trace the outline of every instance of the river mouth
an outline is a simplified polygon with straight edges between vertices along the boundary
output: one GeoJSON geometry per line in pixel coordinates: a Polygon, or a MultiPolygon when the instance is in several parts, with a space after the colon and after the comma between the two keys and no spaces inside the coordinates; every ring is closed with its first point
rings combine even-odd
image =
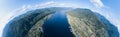
{"type": "Polygon", "coordinates": [[[66,15],[66,13],[64,12],[57,12],[53,14],[52,17],[51,17],[43,24],[43,28],[44,34],[43,32],[43,37],[74,37],[74,36],[70,30],[68,21],[66,15]]]}

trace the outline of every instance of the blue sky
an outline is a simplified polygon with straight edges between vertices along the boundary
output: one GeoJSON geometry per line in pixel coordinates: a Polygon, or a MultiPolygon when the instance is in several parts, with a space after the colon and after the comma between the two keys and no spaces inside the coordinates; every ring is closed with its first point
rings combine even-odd
{"type": "Polygon", "coordinates": [[[1,27],[0,25],[0,37],[1,37],[2,33],[2,31],[5,25],[11,18],[11,17],[15,18],[12,16],[16,16],[16,14],[21,14],[25,12],[26,10],[30,10],[38,8],[51,7],[67,7],[82,8],[86,8],[90,9],[95,12],[97,12],[103,15],[114,24],[116,25],[114,26],[117,26],[120,32],[120,26],[119,28],[120,24],[119,21],[120,23],[120,14],[119,16],[120,12],[119,9],[120,11],[120,0],[0,0],[0,19],[1,17],[0,23],[1,27]]]}

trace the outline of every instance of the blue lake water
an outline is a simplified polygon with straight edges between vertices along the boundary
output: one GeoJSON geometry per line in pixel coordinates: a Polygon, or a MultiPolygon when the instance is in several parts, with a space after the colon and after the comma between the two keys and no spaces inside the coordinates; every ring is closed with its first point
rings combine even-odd
{"type": "Polygon", "coordinates": [[[43,28],[44,33],[43,36],[46,37],[74,37],[74,36],[70,30],[69,25],[65,12],[57,12],[53,14],[52,17],[51,17],[44,23],[43,28]]]}

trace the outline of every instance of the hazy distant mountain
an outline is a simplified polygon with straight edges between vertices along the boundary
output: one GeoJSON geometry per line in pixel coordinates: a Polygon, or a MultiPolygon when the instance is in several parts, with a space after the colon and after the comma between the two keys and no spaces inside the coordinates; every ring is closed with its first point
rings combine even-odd
{"type": "Polygon", "coordinates": [[[103,16],[98,13],[92,12],[92,11],[88,9],[76,8],[77,9],[72,8],[56,7],[50,7],[52,8],[48,8],[38,9],[26,12],[26,13],[14,18],[13,20],[9,21],[9,22],[4,29],[3,33],[3,37],[119,37],[119,33],[117,28],[112,24],[103,16]]]}

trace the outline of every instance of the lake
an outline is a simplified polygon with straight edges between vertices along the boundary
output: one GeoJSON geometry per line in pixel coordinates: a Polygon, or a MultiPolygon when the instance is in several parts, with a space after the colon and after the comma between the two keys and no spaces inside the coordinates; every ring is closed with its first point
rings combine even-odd
{"type": "Polygon", "coordinates": [[[69,25],[65,12],[57,12],[53,14],[52,17],[51,17],[44,23],[43,28],[44,33],[43,36],[46,37],[74,37],[74,36],[70,30],[69,25]]]}

